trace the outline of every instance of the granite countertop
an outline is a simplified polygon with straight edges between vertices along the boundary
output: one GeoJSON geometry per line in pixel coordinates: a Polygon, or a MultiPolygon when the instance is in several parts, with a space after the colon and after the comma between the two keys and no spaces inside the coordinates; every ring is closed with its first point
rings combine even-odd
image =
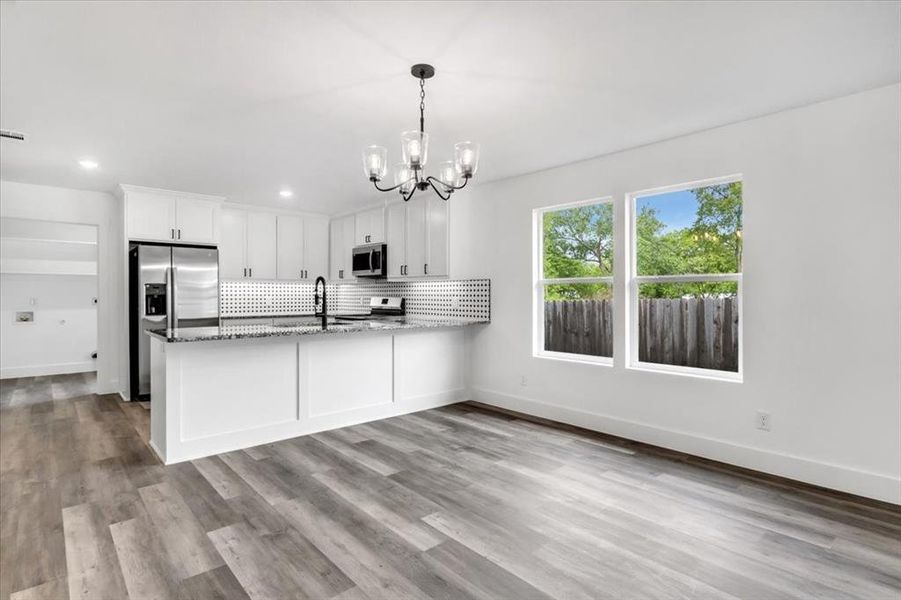
{"type": "Polygon", "coordinates": [[[349,334],[367,332],[459,327],[491,323],[487,320],[483,320],[443,317],[418,317],[409,316],[390,320],[336,321],[332,316],[324,330],[319,319],[305,317],[294,323],[284,323],[279,325],[265,324],[221,325],[217,327],[199,327],[147,330],[147,334],[154,338],[169,343],[211,341],[313,335],[349,334]]]}

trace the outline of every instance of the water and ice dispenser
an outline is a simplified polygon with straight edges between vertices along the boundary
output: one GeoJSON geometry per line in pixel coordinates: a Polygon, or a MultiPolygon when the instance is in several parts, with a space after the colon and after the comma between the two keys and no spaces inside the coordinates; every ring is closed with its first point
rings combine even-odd
{"type": "Polygon", "coordinates": [[[144,287],[145,316],[162,316],[166,315],[167,309],[167,286],[163,283],[146,283],[144,287]]]}

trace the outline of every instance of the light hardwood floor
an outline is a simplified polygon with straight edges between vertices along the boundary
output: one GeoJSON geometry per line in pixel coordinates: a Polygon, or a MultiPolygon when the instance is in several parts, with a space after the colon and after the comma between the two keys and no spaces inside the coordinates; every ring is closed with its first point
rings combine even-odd
{"type": "Polygon", "coordinates": [[[383,599],[430,598],[576,599],[581,598],[901,598],[901,511],[890,506],[757,475],[562,426],[556,427],[464,404],[299,438],[167,467],[160,466],[146,444],[149,421],[147,408],[93,393],[88,375],[3,380],[0,391],[0,599],[243,598],[383,599]]]}

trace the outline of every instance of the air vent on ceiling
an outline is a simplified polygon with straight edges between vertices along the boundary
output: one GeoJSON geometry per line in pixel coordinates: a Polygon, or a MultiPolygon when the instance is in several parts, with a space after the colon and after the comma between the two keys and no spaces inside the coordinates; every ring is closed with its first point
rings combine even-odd
{"type": "Polygon", "coordinates": [[[0,129],[0,137],[23,141],[25,140],[25,134],[20,132],[9,130],[4,129],[0,129]]]}

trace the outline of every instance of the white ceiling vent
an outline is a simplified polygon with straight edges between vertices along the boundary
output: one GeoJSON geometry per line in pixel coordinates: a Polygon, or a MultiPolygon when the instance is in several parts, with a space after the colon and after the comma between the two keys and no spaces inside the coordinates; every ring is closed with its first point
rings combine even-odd
{"type": "Polygon", "coordinates": [[[16,140],[21,141],[25,141],[25,134],[21,132],[13,131],[12,130],[0,129],[0,138],[7,138],[16,140]]]}

